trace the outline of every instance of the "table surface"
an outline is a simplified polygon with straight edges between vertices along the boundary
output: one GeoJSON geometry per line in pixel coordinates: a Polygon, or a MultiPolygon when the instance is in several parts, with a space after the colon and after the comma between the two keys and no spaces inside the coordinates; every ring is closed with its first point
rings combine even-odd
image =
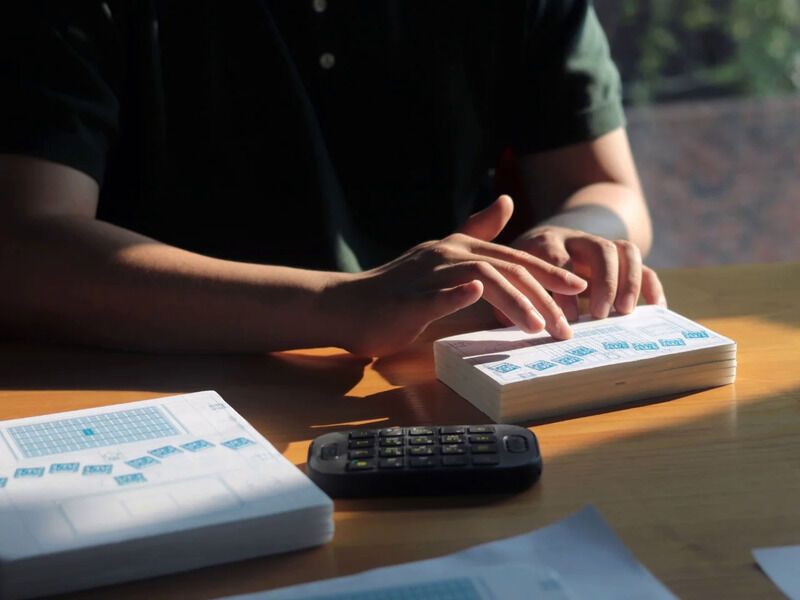
{"type": "MultiPolygon", "coordinates": [[[[661,273],[672,308],[738,342],[738,376],[735,385],[686,394],[674,399],[535,426],[546,468],[540,482],[518,495],[335,501],[335,541],[323,547],[74,594],[71,598],[210,597],[259,590],[353,573],[370,568],[441,555],[481,543],[527,532],[567,516],[588,503],[594,504],[639,560],[681,598],[779,598],[778,592],[753,563],[751,548],[800,543],[800,299],[800,263],[667,271],[661,273]]],[[[216,390],[292,461],[302,467],[309,442],[315,436],[337,428],[484,422],[488,419],[435,378],[429,338],[396,356],[371,362],[332,348],[259,356],[184,356],[152,355],[14,343],[0,343],[0,420],[208,389],[216,390]]],[[[478,323],[474,314],[447,325],[447,331],[478,323]]]]}

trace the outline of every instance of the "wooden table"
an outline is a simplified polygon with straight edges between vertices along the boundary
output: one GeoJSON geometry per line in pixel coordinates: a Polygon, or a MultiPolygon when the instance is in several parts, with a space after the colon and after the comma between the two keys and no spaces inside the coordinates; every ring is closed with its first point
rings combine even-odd
{"type": "MultiPolygon", "coordinates": [[[[282,556],[259,559],[76,594],[85,598],[207,597],[252,591],[358,572],[364,569],[437,556],[480,543],[530,531],[569,515],[587,503],[594,504],[642,563],[682,598],[764,598],[781,596],[751,560],[752,547],[800,543],[800,263],[663,272],[671,307],[738,341],[739,372],[736,384],[649,405],[536,426],[545,462],[542,480],[527,492],[509,497],[422,498],[336,501],[336,539],[327,546],[282,556]]],[[[337,427],[483,422],[484,416],[434,378],[430,341],[392,358],[370,362],[331,348],[262,357],[161,356],[0,343],[0,418],[20,417],[214,388],[295,463],[302,465],[310,438],[337,427]]]]}

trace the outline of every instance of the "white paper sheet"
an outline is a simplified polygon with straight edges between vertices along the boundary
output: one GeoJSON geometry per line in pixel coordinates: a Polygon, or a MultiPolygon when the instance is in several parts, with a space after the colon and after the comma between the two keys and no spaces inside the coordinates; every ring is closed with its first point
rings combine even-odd
{"type": "Polygon", "coordinates": [[[204,525],[239,521],[268,513],[291,512],[307,506],[333,507],[330,500],[215,392],[198,393],[57,414],[0,422],[0,561],[11,561],[146,536],[193,529],[204,525]]]}
{"type": "Polygon", "coordinates": [[[456,597],[465,600],[491,598],[514,600],[537,598],[559,598],[605,600],[674,599],[673,595],[639,563],[610,529],[594,507],[587,507],[574,515],[537,531],[507,539],[478,546],[444,557],[367,571],[357,575],[328,580],[267,592],[236,596],[234,600],[295,600],[312,598],[316,600],[437,600],[456,597]],[[437,581],[444,582],[454,580],[471,581],[474,588],[482,591],[483,595],[465,593],[460,596],[445,596],[423,586],[437,581]]]}
{"type": "Polygon", "coordinates": [[[670,310],[656,306],[640,306],[632,314],[600,320],[583,319],[573,325],[573,339],[555,342],[546,332],[528,334],[515,327],[504,329],[480,331],[445,338],[436,342],[471,363],[499,384],[504,385],[526,380],[551,377],[594,368],[633,362],[727,345],[735,346],[734,342],[670,310]]]}
{"type": "Polygon", "coordinates": [[[800,546],[785,546],[754,549],[752,553],[761,568],[785,595],[792,600],[800,600],[800,546]]]}

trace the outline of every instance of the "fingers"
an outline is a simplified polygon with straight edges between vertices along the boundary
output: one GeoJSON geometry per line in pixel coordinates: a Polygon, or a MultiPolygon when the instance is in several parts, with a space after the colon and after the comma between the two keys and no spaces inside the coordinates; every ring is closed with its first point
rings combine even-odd
{"type": "Polygon", "coordinates": [[[506,225],[510,219],[514,208],[512,199],[506,195],[502,195],[487,208],[470,216],[458,231],[468,236],[481,240],[490,241],[497,237],[506,225]]]}
{"type": "Polygon", "coordinates": [[[578,296],[574,295],[553,294],[553,298],[556,303],[561,309],[568,322],[574,322],[578,320],[580,315],[578,300],[578,296]]]}
{"type": "MultiPolygon", "coordinates": [[[[487,259],[497,259],[502,261],[521,265],[530,272],[545,289],[565,295],[575,295],[585,290],[588,284],[585,280],[558,265],[524,251],[479,240],[469,239],[463,241],[468,250],[487,259]]],[[[565,264],[570,256],[566,255],[565,264]]]]}
{"type": "Polygon", "coordinates": [[[637,246],[628,241],[619,240],[614,242],[617,248],[619,272],[616,298],[614,304],[616,311],[621,314],[627,314],[633,311],[639,298],[642,282],[642,263],[641,254],[637,246]]]}
{"type": "Polygon", "coordinates": [[[428,323],[456,312],[473,304],[482,297],[484,288],[482,282],[478,280],[474,280],[453,287],[432,291],[429,297],[424,298],[423,305],[426,312],[425,318],[428,323]]]}
{"type": "Polygon", "coordinates": [[[566,242],[565,246],[570,254],[588,266],[590,270],[590,312],[594,318],[606,318],[609,313],[617,295],[619,271],[619,260],[617,246],[611,241],[594,236],[570,237],[566,242]]]}
{"type": "Polygon", "coordinates": [[[483,297],[494,306],[500,310],[516,325],[528,332],[540,331],[544,326],[544,321],[534,308],[532,303],[524,294],[498,273],[496,269],[487,263],[479,261],[472,261],[446,266],[438,271],[438,285],[447,286],[457,284],[465,280],[477,279],[484,285],[483,297]]]}
{"type": "MultiPolygon", "coordinates": [[[[575,231],[545,229],[520,242],[520,247],[536,257],[558,267],[567,268],[574,267],[575,271],[590,280],[590,312],[596,318],[607,317],[612,307],[620,314],[627,314],[633,311],[643,290],[661,302],[665,302],[660,282],[652,271],[643,267],[641,252],[635,244],[625,240],[610,241],[600,237],[575,231]],[[647,279],[642,281],[646,272],[647,279]]],[[[579,315],[578,301],[574,294],[562,294],[552,288],[547,288],[554,292],[553,297],[569,321],[575,321],[579,315]]]]}
{"type": "Polygon", "coordinates": [[[482,282],[484,286],[483,298],[504,314],[516,325],[528,332],[536,332],[544,328],[555,338],[564,339],[571,337],[571,330],[560,308],[539,283],[520,265],[492,259],[464,262],[446,266],[438,270],[439,278],[439,285],[453,285],[466,279],[476,279],[482,282]]]}
{"type": "MultiPolygon", "coordinates": [[[[531,239],[524,241],[520,248],[551,265],[559,268],[563,272],[571,273],[571,258],[565,247],[563,235],[552,232],[545,231],[531,239]]],[[[569,322],[577,321],[579,317],[578,297],[573,293],[563,294],[553,285],[544,285],[553,292],[553,298],[569,322]]],[[[587,284],[585,280],[573,274],[573,279],[580,282],[581,288],[578,293],[582,292],[587,284]]]]}
{"type": "Polygon", "coordinates": [[[656,304],[667,308],[667,302],[662,285],[655,271],[649,267],[643,266],[642,271],[642,294],[647,304],[656,304]]]}
{"type": "Polygon", "coordinates": [[[514,323],[500,311],[496,307],[492,307],[493,314],[499,323],[505,327],[509,327],[514,325],[514,323]]]}

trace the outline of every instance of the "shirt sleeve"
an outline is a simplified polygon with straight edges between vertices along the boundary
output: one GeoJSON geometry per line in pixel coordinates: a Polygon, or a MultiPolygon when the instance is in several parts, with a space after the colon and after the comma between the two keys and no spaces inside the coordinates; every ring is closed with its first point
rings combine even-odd
{"type": "Polygon", "coordinates": [[[67,165],[83,172],[102,184],[107,153],[118,128],[118,101],[105,77],[114,56],[110,35],[113,29],[110,18],[100,2],[45,2],[28,1],[17,3],[17,8],[0,8],[0,96],[3,106],[0,112],[0,153],[28,155],[67,165]]]}
{"type": "Polygon", "coordinates": [[[621,84],[618,71],[611,58],[608,43],[590,0],[541,0],[529,3],[526,17],[525,62],[521,94],[520,117],[514,127],[513,148],[519,154],[534,153],[592,140],[625,125],[621,96],[621,84]]]}

